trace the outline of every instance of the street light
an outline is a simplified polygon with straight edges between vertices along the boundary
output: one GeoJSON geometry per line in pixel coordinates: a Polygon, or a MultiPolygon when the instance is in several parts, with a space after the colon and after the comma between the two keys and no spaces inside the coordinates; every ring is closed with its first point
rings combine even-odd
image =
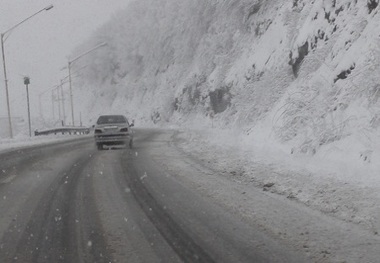
{"type": "Polygon", "coordinates": [[[74,112],[73,97],[72,86],[71,71],[71,67],[72,63],[73,63],[82,57],[97,49],[106,45],[108,44],[104,42],[84,52],[73,59],[68,61],[68,70],[69,74],[68,75],[69,79],[69,83],[70,97],[72,121],[72,125],[75,126],[74,121],[74,112]]]}
{"type": "Polygon", "coordinates": [[[10,105],[9,98],[8,83],[6,67],[4,44],[7,38],[6,35],[7,34],[23,23],[30,19],[36,15],[44,11],[47,11],[53,8],[53,5],[49,5],[21,21],[4,32],[0,34],[1,42],[2,57],[3,67],[4,78],[5,84],[6,94],[7,110],[8,114],[9,130],[10,138],[13,138],[13,134],[11,116],[10,105]]]}
{"type": "Polygon", "coordinates": [[[31,125],[30,110],[29,95],[29,91],[28,86],[30,83],[30,78],[28,77],[24,77],[24,85],[26,86],[27,96],[27,103],[28,117],[29,133],[30,138],[31,136],[31,125]]]}

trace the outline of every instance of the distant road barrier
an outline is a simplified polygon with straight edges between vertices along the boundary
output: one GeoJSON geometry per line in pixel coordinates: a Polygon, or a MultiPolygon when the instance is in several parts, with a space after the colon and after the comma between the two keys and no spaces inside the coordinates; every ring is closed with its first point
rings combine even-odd
{"type": "Polygon", "coordinates": [[[35,130],[34,133],[35,136],[43,135],[56,134],[74,134],[72,135],[81,134],[88,134],[90,133],[90,129],[86,127],[58,127],[60,128],[49,129],[38,131],[40,130],[35,130]]]}

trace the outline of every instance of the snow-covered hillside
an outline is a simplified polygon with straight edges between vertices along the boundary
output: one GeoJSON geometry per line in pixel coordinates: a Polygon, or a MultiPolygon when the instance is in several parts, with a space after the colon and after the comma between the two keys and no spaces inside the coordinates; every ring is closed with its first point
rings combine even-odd
{"type": "Polygon", "coordinates": [[[95,35],[75,51],[74,56],[105,40],[109,45],[75,63],[77,68],[87,65],[80,80],[76,80],[76,86],[81,86],[87,100],[81,103],[82,111],[87,110],[88,119],[104,112],[122,112],[139,122],[156,122],[168,125],[192,125],[225,128],[233,127],[255,140],[281,143],[289,153],[328,154],[333,148],[343,155],[351,154],[353,158],[361,158],[368,163],[374,157],[380,119],[380,83],[380,39],[378,28],[380,29],[379,0],[270,0],[214,0],[210,1],[196,0],[138,0],[131,4],[127,10],[121,11],[108,23],[98,30],[95,35]]]}

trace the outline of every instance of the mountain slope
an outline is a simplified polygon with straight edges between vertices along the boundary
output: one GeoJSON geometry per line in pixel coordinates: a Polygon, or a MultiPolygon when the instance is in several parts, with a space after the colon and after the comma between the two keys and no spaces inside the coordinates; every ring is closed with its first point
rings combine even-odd
{"type": "Polygon", "coordinates": [[[154,1],[150,0],[140,0],[134,2],[95,33],[93,37],[76,50],[77,54],[100,42],[106,41],[108,46],[82,59],[75,66],[87,65],[77,86],[82,86],[82,93],[91,94],[82,104],[83,111],[87,110],[89,119],[104,111],[121,111],[142,121],[174,124],[206,126],[213,125],[222,128],[233,126],[247,134],[263,139],[269,139],[289,145],[292,153],[298,152],[315,154],[326,145],[333,145],[346,140],[350,143],[355,143],[355,155],[358,151],[373,152],[373,142],[380,124],[378,99],[380,95],[379,57],[380,53],[378,0],[359,1],[345,0],[313,0],[274,1],[231,0],[227,1],[175,0],[154,1]]]}

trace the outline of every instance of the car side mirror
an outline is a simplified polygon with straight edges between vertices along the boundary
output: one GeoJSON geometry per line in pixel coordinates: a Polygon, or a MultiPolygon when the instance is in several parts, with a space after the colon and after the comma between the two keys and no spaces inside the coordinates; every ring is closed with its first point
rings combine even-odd
{"type": "Polygon", "coordinates": [[[95,128],[95,125],[92,125],[92,128],[95,128]]]}

